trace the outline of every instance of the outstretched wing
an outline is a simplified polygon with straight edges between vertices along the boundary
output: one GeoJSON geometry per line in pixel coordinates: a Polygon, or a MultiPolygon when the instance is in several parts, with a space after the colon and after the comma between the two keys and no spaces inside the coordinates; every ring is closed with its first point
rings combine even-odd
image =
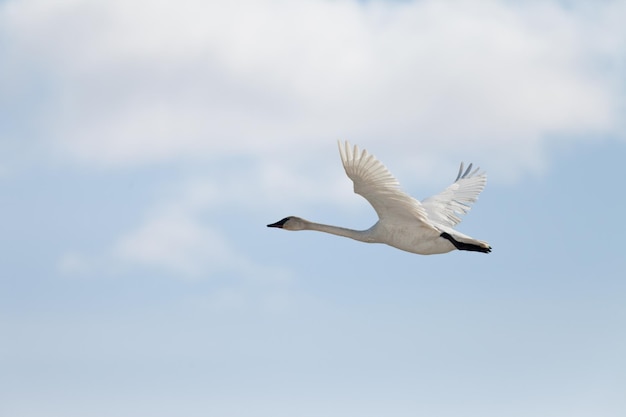
{"type": "Polygon", "coordinates": [[[479,195],[485,187],[487,179],[485,172],[479,172],[479,168],[472,170],[472,163],[464,171],[464,164],[461,163],[458,175],[454,183],[441,192],[422,201],[422,205],[431,221],[437,224],[453,227],[461,221],[460,215],[463,215],[469,212],[472,203],[476,201],[479,195]]]}
{"type": "Polygon", "coordinates": [[[338,143],[341,158],[346,174],[354,182],[354,192],[365,198],[372,206],[381,220],[392,221],[396,219],[404,221],[421,221],[425,226],[433,227],[422,204],[402,191],[397,180],[383,164],[365,150],[361,150],[356,146],[352,147],[347,141],[343,143],[338,143]]]}

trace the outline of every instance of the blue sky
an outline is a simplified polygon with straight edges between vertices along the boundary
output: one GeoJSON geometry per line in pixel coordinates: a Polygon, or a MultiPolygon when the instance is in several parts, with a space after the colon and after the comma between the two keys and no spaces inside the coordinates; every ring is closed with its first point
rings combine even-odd
{"type": "Polygon", "coordinates": [[[625,100],[626,2],[385,1],[258,1],[154,3],[146,1],[0,1],[0,380],[0,416],[218,416],[222,417],[341,416],[490,416],[615,417],[626,414],[626,289],[623,238],[624,177],[621,166],[626,155],[625,100]],[[313,232],[290,233],[264,227],[287,215],[363,230],[375,222],[375,212],[353,189],[341,166],[336,140],[346,139],[368,149],[388,166],[409,193],[421,199],[444,189],[454,178],[460,160],[480,165],[490,175],[487,187],[458,229],[494,246],[491,255],[461,252],[426,257],[313,232]]]}

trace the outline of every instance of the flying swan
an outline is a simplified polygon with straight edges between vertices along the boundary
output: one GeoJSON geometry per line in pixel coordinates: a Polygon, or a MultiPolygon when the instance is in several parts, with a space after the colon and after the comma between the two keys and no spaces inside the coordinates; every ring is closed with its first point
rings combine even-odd
{"type": "Polygon", "coordinates": [[[290,216],[266,226],[294,231],[303,230],[315,230],[349,238],[368,243],[383,243],[408,252],[425,255],[446,253],[455,249],[487,253],[491,252],[491,246],[486,242],[472,238],[453,229],[461,220],[460,215],[466,214],[486,185],[486,174],[477,168],[472,171],[472,163],[465,170],[462,162],[455,182],[440,193],[420,202],[402,191],[397,180],[383,164],[365,150],[361,151],[357,146],[352,147],[347,141],[339,144],[340,157],[347,175],[354,183],[354,192],[365,198],[373,207],[379,218],[378,222],[368,229],[362,231],[311,222],[295,216],[290,216]]]}

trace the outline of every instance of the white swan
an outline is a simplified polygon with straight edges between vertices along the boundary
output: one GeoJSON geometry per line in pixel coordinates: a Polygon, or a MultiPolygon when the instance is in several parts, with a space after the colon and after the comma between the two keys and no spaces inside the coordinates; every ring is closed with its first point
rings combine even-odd
{"type": "Polygon", "coordinates": [[[383,164],[365,150],[361,151],[357,146],[351,147],[349,142],[339,143],[339,149],[342,162],[347,175],[354,182],[354,192],[364,197],[373,206],[380,220],[369,229],[361,231],[311,222],[295,216],[290,216],[267,226],[289,230],[314,230],[342,236],[369,243],[383,243],[408,252],[424,255],[446,253],[455,249],[487,253],[491,252],[491,246],[486,242],[472,238],[453,229],[461,220],[459,215],[466,214],[486,184],[486,173],[479,173],[479,167],[472,171],[472,163],[465,170],[462,162],[455,182],[440,193],[420,202],[402,191],[398,182],[383,164]]]}

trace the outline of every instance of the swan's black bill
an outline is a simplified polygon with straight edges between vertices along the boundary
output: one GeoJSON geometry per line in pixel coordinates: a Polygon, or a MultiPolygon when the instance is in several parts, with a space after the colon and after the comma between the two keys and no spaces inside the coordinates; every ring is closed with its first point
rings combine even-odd
{"type": "Polygon", "coordinates": [[[283,226],[289,219],[289,217],[287,217],[277,222],[272,224],[268,224],[267,227],[283,228],[283,226]]]}

